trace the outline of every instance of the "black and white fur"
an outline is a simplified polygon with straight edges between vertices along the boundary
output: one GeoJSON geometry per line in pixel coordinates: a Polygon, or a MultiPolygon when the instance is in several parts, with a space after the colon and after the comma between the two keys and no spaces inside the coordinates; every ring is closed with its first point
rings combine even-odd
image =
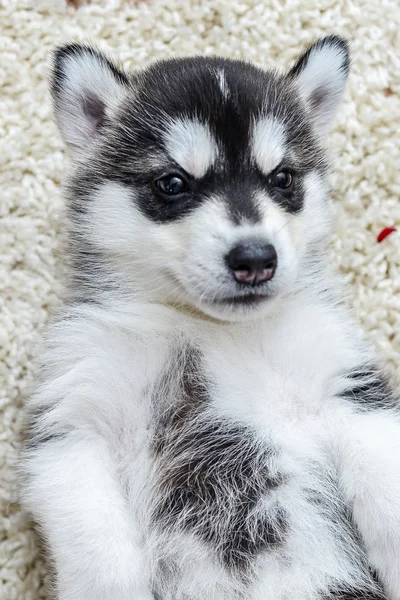
{"type": "Polygon", "coordinates": [[[330,36],[314,43],[287,74],[265,71],[240,61],[200,57],[161,61],[129,76],[92,48],[72,44],[56,51],[52,85],[57,121],[72,154],[73,168],[66,187],[68,252],[71,276],[64,308],[47,334],[36,389],[28,404],[28,440],[23,461],[23,501],[47,539],[55,570],[56,597],[60,600],[263,600],[400,599],[400,415],[395,396],[340,300],[340,285],[330,270],[326,252],[330,228],[325,135],[341,98],[349,69],[348,45],[341,38],[330,36]],[[256,285],[237,282],[225,259],[237,244],[272,244],[278,260],[274,276],[256,285]],[[184,194],[165,196],[156,182],[173,173],[185,182],[184,194]],[[292,185],[285,189],[276,184],[279,173],[291,172],[292,185]]]}

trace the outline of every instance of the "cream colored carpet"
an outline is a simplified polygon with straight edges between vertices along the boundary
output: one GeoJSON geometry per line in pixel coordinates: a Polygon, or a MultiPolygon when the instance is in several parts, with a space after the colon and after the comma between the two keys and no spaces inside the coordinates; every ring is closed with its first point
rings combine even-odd
{"type": "Polygon", "coordinates": [[[125,66],[135,67],[149,60],[174,54],[215,53],[244,58],[265,65],[271,64],[288,65],[306,42],[321,34],[337,32],[351,39],[353,64],[346,100],[330,142],[337,159],[333,184],[338,226],[332,254],[350,283],[350,300],[368,336],[373,340],[383,357],[389,361],[393,376],[400,382],[400,233],[394,233],[378,245],[376,236],[384,226],[400,226],[400,5],[398,0],[151,0],[144,2],[116,0],[77,0],[67,3],[63,0],[0,0],[0,477],[0,600],[34,600],[47,597],[44,588],[46,569],[32,531],[17,502],[15,462],[33,349],[48,315],[56,305],[60,287],[57,262],[57,242],[59,235],[60,184],[66,169],[63,148],[52,119],[47,80],[49,53],[55,45],[68,40],[92,40],[108,51],[120,56],[125,66]]]}

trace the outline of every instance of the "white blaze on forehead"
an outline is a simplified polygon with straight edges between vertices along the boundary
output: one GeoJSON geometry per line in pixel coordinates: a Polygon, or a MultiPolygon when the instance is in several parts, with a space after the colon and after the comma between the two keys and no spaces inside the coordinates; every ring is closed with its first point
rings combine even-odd
{"type": "Polygon", "coordinates": [[[230,92],[226,79],[225,73],[223,69],[218,69],[216,72],[216,76],[220,89],[222,95],[225,100],[229,97],[230,92]]]}
{"type": "Polygon", "coordinates": [[[267,175],[279,165],[283,158],[285,153],[285,145],[286,139],[284,126],[278,120],[271,117],[266,117],[257,121],[254,127],[252,139],[252,155],[257,165],[263,173],[267,175]]]}
{"type": "Polygon", "coordinates": [[[197,178],[201,178],[214,163],[218,154],[218,150],[217,145],[208,127],[196,119],[179,119],[174,121],[164,135],[164,142],[169,156],[175,161],[187,172],[197,178]]]}

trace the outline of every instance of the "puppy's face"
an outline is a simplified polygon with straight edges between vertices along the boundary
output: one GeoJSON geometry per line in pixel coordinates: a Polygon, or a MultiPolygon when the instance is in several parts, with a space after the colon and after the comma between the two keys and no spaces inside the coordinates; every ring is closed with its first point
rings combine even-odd
{"type": "Polygon", "coordinates": [[[90,48],[74,45],[61,48],[56,55],[53,88],[58,123],[77,163],[70,185],[70,209],[78,255],[96,257],[95,276],[100,289],[103,283],[102,268],[155,302],[190,305],[213,317],[229,320],[240,320],[265,310],[311,268],[312,256],[326,235],[329,221],[326,199],[326,169],[322,138],[343,92],[349,65],[347,44],[341,39],[329,36],[310,48],[286,76],[262,70],[243,62],[212,58],[177,59],[157,63],[128,77],[103,56],[90,48]]]}

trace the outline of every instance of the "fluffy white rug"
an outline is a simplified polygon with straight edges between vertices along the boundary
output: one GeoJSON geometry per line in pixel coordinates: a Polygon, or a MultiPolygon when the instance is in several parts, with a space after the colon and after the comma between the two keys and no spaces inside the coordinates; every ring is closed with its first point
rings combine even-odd
{"type": "Polygon", "coordinates": [[[0,600],[34,600],[46,597],[44,586],[47,572],[32,531],[17,502],[15,462],[22,421],[22,411],[34,346],[47,317],[57,303],[60,286],[57,261],[57,242],[59,235],[60,183],[67,169],[63,148],[52,119],[47,80],[50,50],[65,40],[92,40],[108,51],[120,56],[126,67],[134,67],[155,58],[176,54],[215,53],[244,58],[265,65],[276,62],[281,66],[290,64],[304,44],[324,33],[337,32],[351,39],[353,65],[345,103],[330,141],[337,158],[333,186],[338,225],[332,255],[350,284],[350,300],[365,330],[390,365],[392,374],[400,382],[400,233],[394,233],[378,245],[376,238],[383,226],[400,226],[400,6],[397,0],[201,0],[150,0],[143,2],[116,0],[77,0],[67,3],[63,0],[0,0],[0,341],[0,600]]]}

